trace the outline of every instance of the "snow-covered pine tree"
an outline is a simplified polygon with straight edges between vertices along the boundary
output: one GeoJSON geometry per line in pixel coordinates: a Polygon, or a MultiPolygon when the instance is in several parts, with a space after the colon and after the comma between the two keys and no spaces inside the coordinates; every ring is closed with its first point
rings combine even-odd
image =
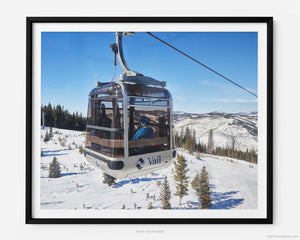
{"type": "Polygon", "coordinates": [[[196,137],[196,133],[195,129],[193,129],[192,142],[192,152],[196,151],[196,143],[197,145],[196,137]]]}
{"type": "Polygon", "coordinates": [[[49,134],[49,138],[52,139],[53,135],[53,131],[52,127],[50,127],[49,134]]]}
{"type": "Polygon", "coordinates": [[[213,135],[213,131],[214,130],[210,129],[209,134],[207,148],[209,149],[207,149],[209,154],[213,154],[212,153],[214,149],[214,144],[213,135]]]}
{"type": "Polygon", "coordinates": [[[83,146],[81,145],[80,144],[79,149],[80,154],[84,153],[83,152],[83,146]]]}
{"type": "Polygon", "coordinates": [[[164,209],[171,209],[170,199],[171,197],[171,193],[167,177],[166,175],[164,178],[164,181],[162,185],[161,186],[160,200],[162,205],[161,208],[164,209]]]}
{"type": "Polygon", "coordinates": [[[84,167],[82,163],[80,165],[80,170],[83,171],[84,169],[84,167]]]}
{"type": "Polygon", "coordinates": [[[153,209],[153,207],[152,202],[150,202],[147,208],[148,209],[153,209]]]}
{"type": "Polygon", "coordinates": [[[116,183],[116,178],[113,177],[105,173],[103,173],[103,177],[104,177],[103,183],[107,184],[109,186],[115,185],[116,183]]]}
{"type": "Polygon", "coordinates": [[[48,132],[47,130],[44,138],[44,142],[48,142],[50,139],[48,132]]]}
{"type": "Polygon", "coordinates": [[[187,164],[185,159],[183,155],[178,154],[177,157],[177,163],[176,161],[174,162],[175,166],[175,174],[174,179],[176,182],[176,191],[174,195],[177,196],[179,196],[179,205],[181,205],[181,200],[184,196],[188,195],[188,179],[187,172],[190,170],[187,168],[187,164]]]}
{"type": "Polygon", "coordinates": [[[49,171],[49,178],[59,178],[61,175],[61,170],[59,164],[59,162],[58,162],[56,157],[53,157],[53,159],[51,163],[50,162],[49,171]]]}
{"type": "Polygon", "coordinates": [[[200,173],[197,173],[195,177],[191,183],[192,188],[195,190],[196,194],[198,197],[199,205],[199,209],[202,209],[201,200],[201,186],[200,188],[201,182],[201,178],[200,173]]]}
{"type": "Polygon", "coordinates": [[[200,191],[200,178],[201,178],[199,173],[197,173],[195,177],[191,183],[191,187],[196,191],[197,194],[199,188],[200,191]]]}
{"type": "Polygon", "coordinates": [[[201,170],[200,179],[200,199],[201,203],[200,205],[202,209],[210,209],[212,204],[211,203],[211,192],[209,184],[208,175],[208,171],[207,173],[206,168],[204,165],[201,170]]]}

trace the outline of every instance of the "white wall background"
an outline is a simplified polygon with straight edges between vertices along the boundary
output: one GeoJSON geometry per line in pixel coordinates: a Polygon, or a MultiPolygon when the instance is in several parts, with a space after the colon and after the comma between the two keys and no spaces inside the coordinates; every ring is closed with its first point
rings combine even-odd
{"type": "Polygon", "coordinates": [[[186,237],[201,239],[269,239],[273,238],[288,239],[282,235],[300,236],[300,227],[299,178],[299,169],[300,165],[298,139],[300,135],[299,124],[299,86],[300,27],[299,0],[287,0],[283,1],[275,0],[251,0],[247,1],[233,0],[213,0],[207,1],[187,0],[178,2],[172,1],[150,0],[152,1],[132,0],[128,1],[124,0],[107,1],[91,0],[60,0],[42,1],[34,0],[20,1],[22,0],[0,1],[1,33],[0,37],[1,121],[1,170],[0,223],[1,235],[6,239],[23,239],[27,240],[42,239],[117,239],[117,237],[128,239],[180,239],[186,237]],[[25,225],[25,101],[26,68],[25,63],[26,57],[26,16],[274,16],[274,187],[274,225],[221,225],[177,226],[131,226],[67,225],[63,226],[55,225],[25,225]],[[148,234],[136,233],[137,230],[148,230],[163,229],[164,233],[148,234]]]}

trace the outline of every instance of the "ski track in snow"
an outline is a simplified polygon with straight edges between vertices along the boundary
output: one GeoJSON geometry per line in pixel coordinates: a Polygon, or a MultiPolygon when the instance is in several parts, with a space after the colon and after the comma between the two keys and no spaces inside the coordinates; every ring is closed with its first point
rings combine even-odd
{"type": "MultiPolygon", "coordinates": [[[[90,166],[83,154],[79,154],[79,149],[74,147],[84,146],[85,137],[83,132],[60,129],[53,128],[53,132],[59,131],[62,134],[55,134],[50,142],[44,143],[41,137],[41,143],[43,154],[41,157],[41,209],[92,209],[96,210],[105,209],[121,209],[124,204],[127,209],[134,209],[134,202],[137,206],[137,208],[146,209],[151,201],[154,209],[158,209],[161,206],[159,198],[160,192],[159,181],[162,182],[165,174],[168,178],[170,189],[172,194],[170,203],[173,209],[198,209],[199,204],[197,196],[189,183],[189,195],[183,198],[181,206],[179,206],[179,198],[173,195],[175,191],[175,183],[173,177],[174,164],[172,164],[169,168],[157,171],[153,174],[133,179],[118,180],[116,186],[110,187],[103,183],[103,172],[90,166]],[[48,171],[49,165],[55,155],[60,164],[62,177],[54,179],[48,177],[48,171]],[[66,143],[64,147],[60,145],[58,138],[66,138],[66,143]],[[82,171],[80,168],[81,164],[85,167],[82,171]],[[68,149],[69,144],[73,149],[68,149]],[[149,198],[146,197],[148,192],[149,198]]],[[[212,193],[212,209],[253,209],[257,208],[257,165],[240,160],[222,157],[203,155],[200,160],[183,149],[179,149],[177,152],[183,155],[188,163],[189,172],[188,173],[190,183],[198,172],[200,172],[202,167],[206,166],[209,176],[209,180],[212,193]]],[[[45,136],[45,132],[50,128],[41,129],[41,135],[45,136]]]]}

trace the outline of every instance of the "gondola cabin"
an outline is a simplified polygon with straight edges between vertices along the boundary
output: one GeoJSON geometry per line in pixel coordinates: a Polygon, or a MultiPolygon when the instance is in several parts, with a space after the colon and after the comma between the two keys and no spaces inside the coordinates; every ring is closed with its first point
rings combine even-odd
{"type": "Polygon", "coordinates": [[[172,125],[173,121],[172,102],[172,98],[169,92],[165,88],[165,82],[158,81],[149,77],[141,76],[137,76],[127,77],[123,75],[124,79],[119,79],[118,82],[104,83],[97,82],[96,87],[89,94],[88,114],[87,119],[85,148],[84,153],[88,161],[96,168],[100,168],[106,173],[118,179],[132,178],[137,176],[144,175],[169,166],[176,154],[172,137],[172,125]]]}

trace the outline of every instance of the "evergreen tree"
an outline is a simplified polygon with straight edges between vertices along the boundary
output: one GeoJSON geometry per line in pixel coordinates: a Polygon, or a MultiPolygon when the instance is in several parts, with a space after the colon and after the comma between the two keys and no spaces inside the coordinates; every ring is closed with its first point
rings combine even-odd
{"type": "Polygon", "coordinates": [[[77,130],[81,130],[81,131],[85,130],[86,122],[86,118],[82,116],[82,113],[78,114],[78,112],[71,114],[67,111],[69,110],[64,110],[64,107],[60,105],[54,106],[53,107],[50,103],[46,106],[41,106],[41,111],[45,113],[45,126],[62,128],[66,129],[77,130]]]}
{"type": "Polygon", "coordinates": [[[160,199],[162,204],[161,208],[164,209],[171,209],[170,199],[171,197],[171,193],[169,185],[167,178],[167,176],[164,177],[164,182],[163,182],[160,195],[160,199]]]}
{"type": "Polygon", "coordinates": [[[80,169],[82,172],[84,169],[84,167],[82,163],[81,162],[80,169]]]}
{"type": "Polygon", "coordinates": [[[193,150],[193,145],[192,141],[191,130],[187,127],[186,126],[185,139],[185,147],[191,154],[193,150]]]}
{"type": "Polygon", "coordinates": [[[188,179],[187,172],[190,170],[187,168],[187,164],[185,159],[183,156],[183,155],[178,154],[177,157],[177,163],[176,161],[174,162],[175,166],[175,174],[174,179],[176,182],[176,191],[174,195],[177,196],[179,196],[179,205],[181,205],[181,200],[184,196],[188,195],[188,179]]]}
{"type": "Polygon", "coordinates": [[[195,177],[191,183],[192,190],[193,189],[196,191],[197,195],[200,190],[200,180],[201,178],[199,173],[197,173],[195,177]]]}
{"type": "Polygon", "coordinates": [[[56,157],[53,157],[53,159],[51,163],[50,162],[49,171],[49,178],[56,178],[60,177],[61,173],[61,168],[60,170],[59,162],[58,162],[56,157]]]}
{"type": "Polygon", "coordinates": [[[111,186],[116,184],[116,178],[113,177],[105,173],[103,173],[103,177],[104,177],[103,183],[108,184],[108,186],[111,186]]]}
{"type": "Polygon", "coordinates": [[[53,135],[53,131],[52,127],[50,127],[49,134],[49,138],[52,139],[53,135]]]}
{"type": "Polygon", "coordinates": [[[195,129],[193,129],[192,144],[192,152],[196,151],[196,134],[195,129]]]}
{"type": "Polygon", "coordinates": [[[251,163],[258,163],[257,153],[254,149],[245,151],[237,150],[236,147],[238,143],[236,137],[232,134],[227,136],[227,143],[226,147],[215,146],[213,138],[213,131],[211,128],[209,132],[208,144],[207,145],[200,141],[196,142],[195,134],[195,130],[191,131],[188,127],[185,130],[181,129],[180,134],[177,131],[175,134],[175,146],[180,147],[187,149],[190,153],[195,151],[203,153],[214,154],[220,156],[225,156],[239,159],[247,161],[251,163]]]}
{"type": "Polygon", "coordinates": [[[212,153],[214,149],[214,144],[213,135],[213,131],[214,130],[210,129],[208,140],[207,148],[209,154],[213,154],[212,153]]]}
{"type": "Polygon", "coordinates": [[[83,152],[83,146],[81,145],[80,144],[79,149],[80,154],[84,153],[83,152]]]}
{"type": "Polygon", "coordinates": [[[191,183],[192,188],[195,190],[196,194],[198,197],[199,205],[199,209],[202,209],[201,198],[201,177],[199,173],[197,173],[195,177],[191,183]]]}
{"type": "Polygon", "coordinates": [[[50,139],[48,132],[47,130],[44,138],[44,142],[48,142],[50,139]]]}
{"type": "Polygon", "coordinates": [[[150,202],[147,208],[149,209],[153,209],[153,207],[152,202],[150,202]]]}
{"type": "MultiPolygon", "coordinates": [[[[210,209],[211,207],[211,192],[209,184],[208,175],[208,171],[207,173],[206,168],[204,165],[202,169],[201,168],[200,181],[200,195],[199,193],[200,199],[200,205],[202,209],[210,209]]],[[[198,188],[198,185],[197,186],[198,188]]]]}

